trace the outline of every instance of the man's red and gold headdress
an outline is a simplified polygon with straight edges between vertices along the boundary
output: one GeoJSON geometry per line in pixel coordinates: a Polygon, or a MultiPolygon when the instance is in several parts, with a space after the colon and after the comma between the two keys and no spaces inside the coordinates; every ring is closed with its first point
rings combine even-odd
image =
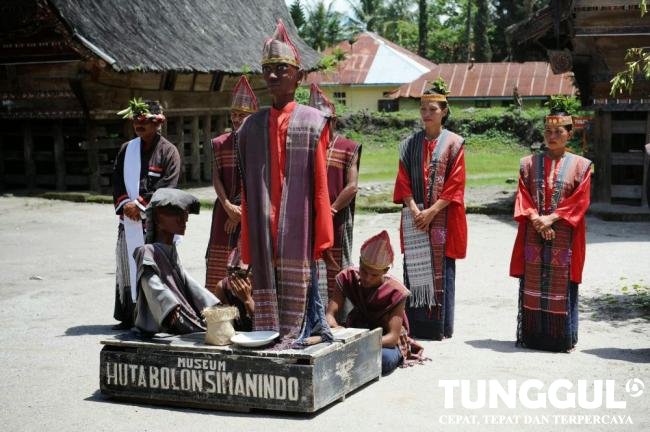
{"type": "Polygon", "coordinates": [[[377,270],[386,271],[393,264],[394,255],[389,236],[386,230],[383,231],[367,240],[361,245],[360,258],[361,264],[372,269],[377,270]]]}
{"type": "Polygon", "coordinates": [[[276,30],[272,37],[266,40],[264,44],[261,65],[280,63],[285,63],[300,68],[300,57],[297,48],[291,40],[281,19],[279,19],[277,23],[276,30]]]}
{"type": "Polygon", "coordinates": [[[241,76],[239,80],[233,89],[231,105],[231,109],[251,113],[258,111],[258,102],[256,96],[251,87],[246,77],[247,76],[241,76]]]}

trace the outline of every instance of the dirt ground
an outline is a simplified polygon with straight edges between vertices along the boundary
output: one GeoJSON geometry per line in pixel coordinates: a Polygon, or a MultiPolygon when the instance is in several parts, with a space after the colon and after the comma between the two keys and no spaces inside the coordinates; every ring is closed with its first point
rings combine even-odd
{"type": "MultiPolygon", "coordinates": [[[[517,282],[506,275],[516,228],[509,218],[469,215],[469,246],[467,259],[457,262],[455,337],[441,342],[423,342],[431,362],[396,372],[351,394],[344,402],[336,403],[309,417],[263,412],[239,414],[123,403],[107,400],[99,392],[99,341],[111,335],[114,281],[114,247],[117,223],[110,205],[79,204],[30,198],[0,197],[0,273],[4,278],[0,290],[0,362],[0,401],[2,430],[123,431],[195,430],[200,431],[312,431],[457,430],[461,431],[650,430],[650,332],[648,317],[635,312],[611,314],[599,299],[608,294],[606,305],[626,296],[623,286],[650,284],[650,223],[618,223],[589,218],[587,257],[583,283],[580,287],[582,310],[578,348],[568,355],[521,349],[514,347],[517,282]],[[520,394],[513,409],[501,403],[495,408],[481,402],[482,386],[495,382],[504,387],[514,379],[520,394]],[[582,399],[579,380],[586,380],[588,400],[604,398],[597,408],[562,408],[561,400],[582,399]],[[522,388],[529,379],[538,379],[543,387],[527,394],[546,403],[546,407],[533,408],[522,399],[522,388]],[[600,391],[601,380],[613,380],[613,397],[626,408],[606,407],[606,393],[600,391]],[[555,402],[545,396],[559,379],[568,379],[555,402]],[[446,380],[461,380],[453,398],[445,396],[446,380]],[[474,400],[478,408],[469,407],[474,400]]],[[[211,216],[209,211],[190,219],[185,240],[179,252],[188,271],[201,281],[211,216]]],[[[398,247],[398,214],[358,216],[355,227],[355,257],[362,241],[384,228],[390,231],[394,247],[398,247]]],[[[401,263],[398,258],[393,273],[401,278],[401,263]]]]}

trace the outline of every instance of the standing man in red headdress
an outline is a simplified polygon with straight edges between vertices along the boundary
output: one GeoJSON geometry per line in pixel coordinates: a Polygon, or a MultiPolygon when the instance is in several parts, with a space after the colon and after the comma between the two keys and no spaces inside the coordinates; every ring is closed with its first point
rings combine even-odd
{"type": "Polygon", "coordinates": [[[279,330],[283,345],[302,345],[332,338],[318,291],[317,261],[321,256],[332,260],[328,250],[333,244],[333,230],[327,181],[326,150],[330,139],[326,116],[316,109],[294,102],[294,93],[304,75],[297,50],[288,35],[283,23],[279,20],[274,36],[265,42],[261,61],[263,76],[272,98],[272,108],[258,111],[247,119],[237,133],[239,161],[243,176],[242,213],[242,261],[252,266],[253,299],[255,303],[254,330],[279,330]]]}
{"type": "Polygon", "coordinates": [[[321,296],[325,304],[336,286],[335,278],[340,269],[351,265],[351,255],[356,193],[358,189],[358,176],[362,145],[335,133],[337,115],[334,104],[330,101],[316,84],[311,84],[309,105],[320,110],[328,117],[328,122],[330,135],[327,151],[327,174],[329,195],[334,228],[334,244],[331,250],[336,266],[330,265],[326,266],[326,290],[321,289],[321,296]]]}
{"type": "Polygon", "coordinates": [[[241,183],[234,144],[234,135],[248,115],[258,110],[258,101],[246,77],[242,76],[233,90],[230,117],[233,127],[233,131],[220,135],[212,140],[214,160],[213,173],[213,185],[217,195],[213,212],[210,238],[206,254],[206,288],[215,294],[217,285],[226,275],[227,259],[231,252],[236,247],[240,235],[241,205],[241,183]]]}

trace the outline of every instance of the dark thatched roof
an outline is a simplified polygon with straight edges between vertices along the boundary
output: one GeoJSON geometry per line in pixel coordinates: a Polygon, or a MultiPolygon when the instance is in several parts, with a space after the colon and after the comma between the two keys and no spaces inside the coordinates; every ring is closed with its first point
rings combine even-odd
{"type": "Polygon", "coordinates": [[[280,18],[284,21],[301,54],[303,65],[306,69],[313,69],[320,56],[300,39],[283,0],[103,0],[48,0],[75,37],[89,49],[109,63],[117,71],[182,71],[239,73],[248,68],[253,72],[261,72],[260,60],[263,42],[274,32],[276,20],[280,18]]]}

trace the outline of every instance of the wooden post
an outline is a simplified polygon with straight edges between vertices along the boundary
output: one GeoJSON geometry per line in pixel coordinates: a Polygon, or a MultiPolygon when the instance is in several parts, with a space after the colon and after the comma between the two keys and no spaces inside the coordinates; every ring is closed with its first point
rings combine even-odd
{"type": "Polygon", "coordinates": [[[98,148],[96,138],[97,133],[95,124],[89,119],[86,129],[87,150],[88,172],[88,186],[91,191],[100,192],[100,184],[99,177],[100,177],[98,148]]]}
{"type": "Polygon", "coordinates": [[[184,132],[184,116],[179,116],[176,121],[176,143],[178,150],[180,154],[181,164],[181,173],[179,182],[183,183],[185,180],[185,169],[184,132]]]}
{"type": "MultiPolygon", "coordinates": [[[[645,155],[643,159],[643,188],[641,191],[641,204],[644,208],[648,206],[648,188],[650,188],[650,178],[648,178],[650,175],[650,154],[648,154],[648,151],[644,146],[643,151],[645,155]]],[[[650,111],[648,111],[648,117],[646,121],[645,131],[645,139],[646,145],[650,145],[650,111]]]]}
{"type": "Polygon", "coordinates": [[[203,165],[202,176],[203,180],[210,181],[212,177],[212,159],[213,159],[211,142],[212,138],[212,124],[211,119],[212,119],[210,114],[206,114],[203,118],[203,165]]]}
{"type": "Polygon", "coordinates": [[[64,147],[64,141],[61,122],[57,122],[54,126],[54,157],[56,177],[56,189],[62,191],[66,189],[65,181],[66,171],[64,147]]]}
{"type": "Polygon", "coordinates": [[[190,177],[192,182],[196,182],[200,181],[201,173],[201,169],[200,162],[201,164],[200,147],[200,140],[199,117],[194,115],[192,118],[192,133],[191,156],[190,155],[191,163],[191,175],[190,177]]]}
{"type": "Polygon", "coordinates": [[[602,146],[599,159],[602,165],[599,174],[600,194],[602,202],[611,203],[611,162],[612,140],[612,117],[611,112],[601,112],[602,123],[602,127],[601,131],[602,135],[602,146]]]}
{"type": "Polygon", "coordinates": [[[592,200],[595,202],[610,202],[606,195],[605,191],[610,189],[610,179],[609,175],[610,169],[605,167],[610,164],[608,153],[605,134],[605,112],[601,111],[597,111],[594,117],[593,126],[593,148],[595,171],[595,175],[592,180],[592,200]]]}
{"type": "Polygon", "coordinates": [[[23,125],[24,160],[25,176],[25,184],[28,189],[34,189],[35,187],[36,167],[33,159],[34,147],[32,130],[32,126],[30,122],[26,121],[23,125]]]}

